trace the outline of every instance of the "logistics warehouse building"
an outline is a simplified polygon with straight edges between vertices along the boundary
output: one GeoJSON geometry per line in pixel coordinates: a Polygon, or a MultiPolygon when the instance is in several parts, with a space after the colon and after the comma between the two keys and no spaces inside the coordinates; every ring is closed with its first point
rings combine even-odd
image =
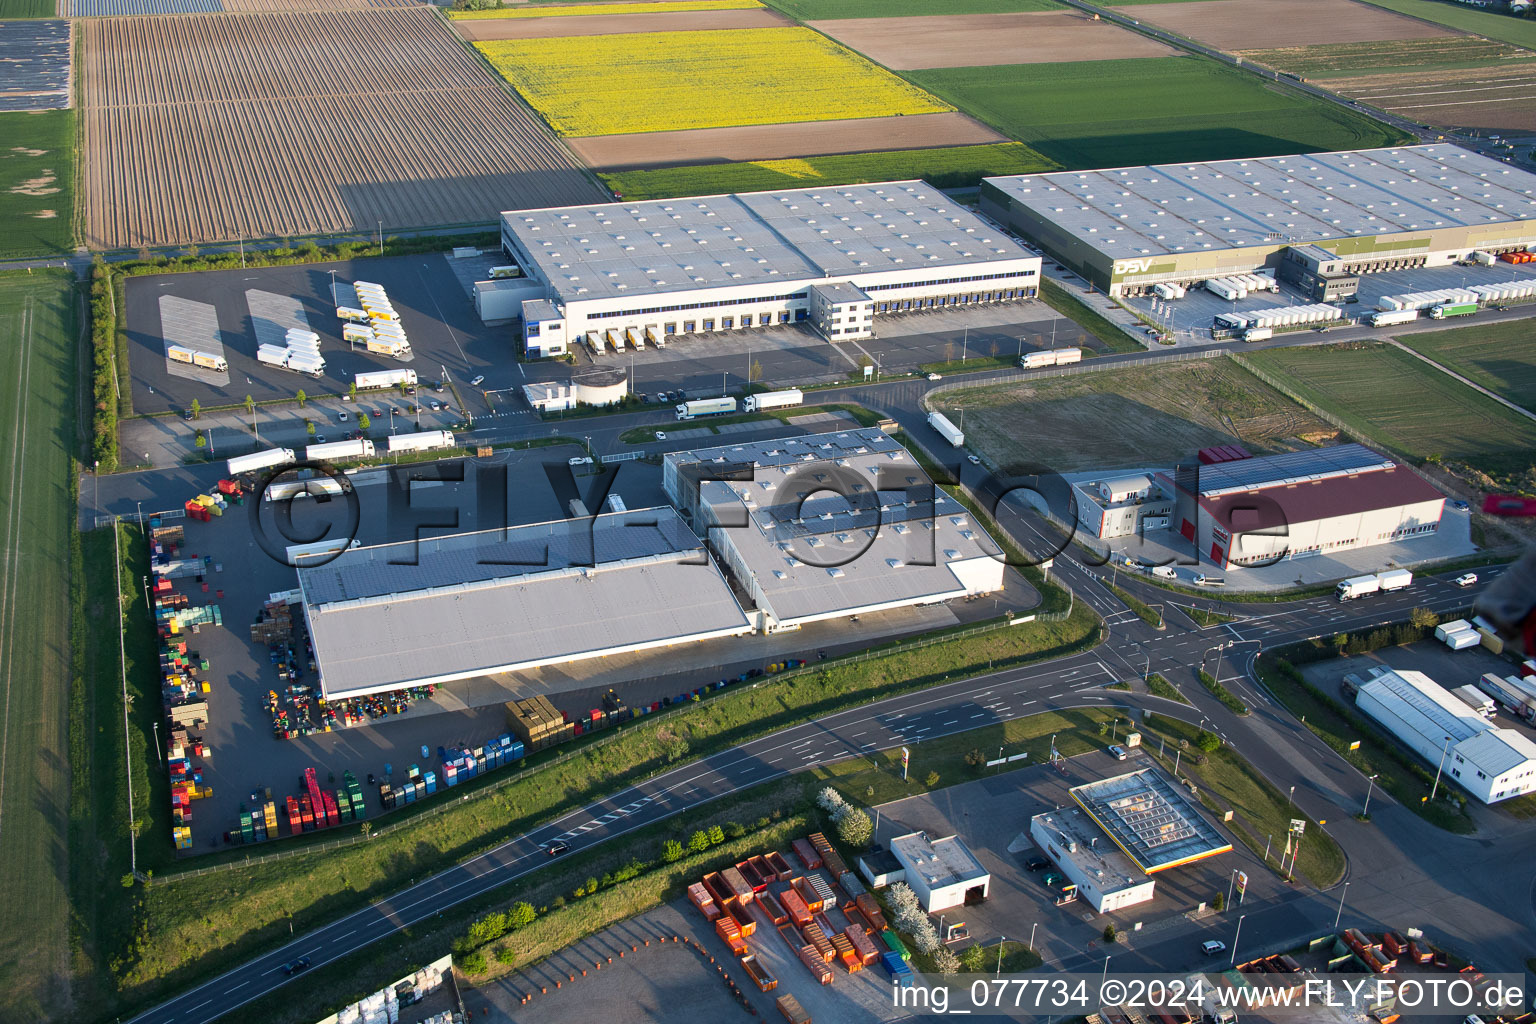
{"type": "Polygon", "coordinates": [[[1433,535],[1438,529],[1445,497],[1410,468],[1356,443],[1201,466],[1158,478],[1175,499],[1172,526],[1184,539],[1194,543],[1196,554],[1222,568],[1323,554],[1433,535]]]}
{"type": "Polygon", "coordinates": [[[325,697],[334,699],[631,652],[750,632],[753,628],[701,543],[671,508],[662,507],[350,549],[324,565],[298,568],[299,587],[325,697]]]}
{"type": "Polygon", "coordinates": [[[1435,765],[1486,805],[1536,790],[1536,743],[1518,730],[1493,726],[1475,710],[1422,672],[1408,670],[1396,671],[1377,666],[1355,696],[1357,705],[1429,764],[1435,765]]]}
{"type": "Polygon", "coordinates": [[[667,454],[663,466],[663,487],[670,501],[688,518],[757,609],[757,626],[765,632],[795,628],[814,621],[947,601],[1002,590],[1005,566],[1002,551],[959,503],[936,488],[908,451],[878,428],[865,428],[667,454]]]}
{"type": "Polygon", "coordinates": [[[985,178],[980,193],[982,211],[1111,294],[1139,295],[1158,283],[1187,284],[1281,266],[1293,248],[1300,275],[1344,276],[1405,267],[1447,265],[1480,250],[1494,254],[1523,249],[1536,241],[1536,175],[1452,145],[1434,145],[985,178]]]}
{"type": "Polygon", "coordinates": [[[595,343],[600,348],[663,344],[671,337],[808,321],[832,341],[869,337],[879,315],[921,308],[1014,300],[1036,294],[1041,258],[924,182],[898,182],[505,212],[502,216],[502,246],[522,266],[526,277],[479,297],[484,320],[521,317],[529,355],[559,355],[574,345],[595,343]]]}

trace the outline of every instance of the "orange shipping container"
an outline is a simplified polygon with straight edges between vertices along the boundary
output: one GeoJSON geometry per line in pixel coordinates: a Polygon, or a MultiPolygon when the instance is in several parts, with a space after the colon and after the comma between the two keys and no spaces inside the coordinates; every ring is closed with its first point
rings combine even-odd
{"type": "Polygon", "coordinates": [[[850,925],[844,932],[859,955],[863,963],[867,966],[879,959],[879,953],[866,931],[858,925],[850,925]]]}
{"type": "Polygon", "coordinates": [[[802,946],[798,953],[800,960],[823,985],[832,985],[832,973],[828,968],[817,950],[811,946],[802,946]]]}
{"type": "Polygon", "coordinates": [[[778,925],[786,923],[788,919],[788,915],[779,901],[771,892],[765,891],[757,896],[758,905],[769,917],[773,924],[778,925]]]}
{"type": "Polygon", "coordinates": [[[780,1013],[789,1024],[813,1024],[811,1017],[791,994],[778,997],[776,1004],[780,1013]]]}
{"type": "Polygon", "coordinates": [[[809,910],[813,913],[820,913],[824,907],[824,902],[802,878],[796,877],[791,883],[794,889],[809,910]]]}
{"type": "Polygon", "coordinates": [[[710,872],[703,877],[702,883],[706,890],[718,903],[722,905],[730,901],[734,896],[729,887],[723,880],[719,872],[710,872]]]}
{"type": "Polygon", "coordinates": [[[780,899],[784,908],[790,917],[799,925],[808,924],[812,918],[811,912],[799,894],[793,889],[787,889],[780,894],[780,899]]]}
{"type": "Polygon", "coordinates": [[[733,867],[727,867],[720,872],[720,878],[725,885],[740,901],[749,902],[753,899],[753,889],[747,882],[739,870],[733,867]]]}
{"type": "Polygon", "coordinates": [[[737,902],[726,905],[726,913],[737,924],[741,937],[750,937],[756,931],[757,923],[749,905],[737,902]]]}
{"type": "Polygon", "coordinates": [[[764,857],[770,869],[774,871],[776,879],[780,881],[787,881],[793,873],[788,861],[777,851],[771,851],[764,857]]]}
{"type": "Polygon", "coordinates": [[[866,893],[856,897],[856,904],[859,910],[868,921],[872,929],[878,933],[887,929],[887,922],[879,908],[879,904],[871,894],[866,893]]]}
{"type": "Polygon", "coordinates": [[[722,939],[740,938],[740,927],[733,918],[727,915],[719,918],[715,921],[715,930],[722,939]]]}

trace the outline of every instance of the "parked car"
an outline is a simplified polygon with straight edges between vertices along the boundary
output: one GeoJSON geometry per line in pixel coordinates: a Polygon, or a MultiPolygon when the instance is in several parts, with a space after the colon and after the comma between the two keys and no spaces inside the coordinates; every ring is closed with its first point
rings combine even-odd
{"type": "Polygon", "coordinates": [[[1118,745],[1111,745],[1106,748],[1108,753],[1117,760],[1123,761],[1128,758],[1128,752],[1122,747],[1118,745]]]}
{"type": "Polygon", "coordinates": [[[573,467],[592,464],[593,460],[589,457],[583,456],[572,457],[568,460],[568,464],[573,467]]]}
{"type": "Polygon", "coordinates": [[[471,387],[476,387],[482,384],[485,378],[483,375],[476,375],[469,383],[471,387]]]}
{"type": "Polygon", "coordinates": [[[1203,942],[1201,947],[1204,954],[1208,956],[1213,956],[1225,952],[1227,948],[1224,942],[1217,940],[1208,940],[1203,942]]]}
{"type": "Polygon", "coordinates": [[[569,848],[569,844],[563,841],[555,841],[545,845],[545,851],[548,856],[557,856],[568,852],[569,848]]]}
{"type": "Polygon", "coordinates": [[[1478,582],[1478,578],[1477,574],[1469,572],[1458,576],[1454,581],[1457,586],[1463,588],[1471,586],[1478,582]]]}
{"type": "Polygon", "coordinates": [[[668,400],[668,393],[662,392],[655,395],[655,401],[660,404],[665,404],[668,400]]]}
{"type": "Polygon", "coordinates": [[[433,411],[438,411],[442,409],[442,403],[437,400],[432,400],[430,403],[430,409],[433,411]]]}
{"type": "Polygon", "coordinates": [[[930,381],[938,381],[942,379],[941,375],[935,372],[931,372],[927,374],[927,379],[930,381]]]}
{"type": "Polygon", "coordinates": [[[313,437],[313,442],[311,443],[318,445],[327,443],[326,435],[318,434],[313,437]]]}
{"type": "Polygon", "coordinates": [[[1450,502],[1453,509],[1460,511],[1470,511],[1470,505],[1466,501],[1457,499],[1450,502]]]}
{"type": "Polygon", "coordinates": [[[1051,871],[1043,875],[1041,880],[1043,885],[1053,888],[1060,884],[1064,879],[1063,875],[1055,871],[1051,871]]]}
{"type": "Polygon", "coordinates": [[[662,431],[656,431],[654,435],[657,441],[663,441],[667,440],[667,434],[662,431]]]}
{"type": "Polygon", "coordinates": [[[1041,870],[1049,866],[1049,861],[1042,855],[1036,854],[1030,856],[1025,862],[1025,869],[1031,872],[1041,870]]]}
{"type": "Polygon", "coordinates": [[[283,969],[285,974],[290,976],[308,968],[311,963],[310,958],[306,956],[302,956],[286,964],[283,969]]]}
{"type": "Polygon", "coordinates": [[[339,422],[346,422],[349,417],[347,411],[343,410],[339,412],[337,417],[339,422]]]}

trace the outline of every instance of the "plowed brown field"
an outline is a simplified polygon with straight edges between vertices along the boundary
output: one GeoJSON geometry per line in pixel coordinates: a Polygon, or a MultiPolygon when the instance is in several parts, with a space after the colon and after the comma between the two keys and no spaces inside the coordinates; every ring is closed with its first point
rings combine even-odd
{"type": "Polygon", "coordinates": [[[591,168],[607,171],[704,163],[749,161],[892,150],[936,148],[1007,141],[1004,136],[965,115],[953,112],[889,118],[885,117],[581,137],[566,140],[574,152],[591,168]]]}
{"type": "Polygon", "coordinates": [[[1145,5],[1134,8],[1136,18],[1223,50],[1287,47],[1318,44],[1425,38],[1462,34],[1351,0],[1288,0],[1280,4],[1269,0],[1224,0],[1220,3],[1195,1],[1145,5]]]}
{"type": "Polygon", "coordinates": [[[81,187],[86,218],[84,242],[93,247],[124,247],[365,230],[489,222],[503,209],[602,201],[606,196],[535,116],[504,90],[430,9],[417,7],[353,11],[115,18],[82,22],[81,187]]]}
{"type": "Polygon", "coordinates": [[[1094,21],[1079,12],[1046,12],[849,19],[812,22],[814,28],[891,69],[902,70],[1153,57],[1174,54],[1172,48],[1104,21],[1094,21]]]}
{"type": "Polygon", "coordinates": [[[1529,62],[1509,66],[1376,75],[1327,79],[1324,84],[1331,90],[1424,124],[1512,131],[1536,131],[1536,68],[1529,62]]]}
{"type": "Polygon", "coordinates": [[[453,21],[453,26],[466,40],[479,41],[680,31],[787,27],[795,23],[776,11],[758,8],[684,12],[674,12],[532,18],[472,19],[453,21]]]}

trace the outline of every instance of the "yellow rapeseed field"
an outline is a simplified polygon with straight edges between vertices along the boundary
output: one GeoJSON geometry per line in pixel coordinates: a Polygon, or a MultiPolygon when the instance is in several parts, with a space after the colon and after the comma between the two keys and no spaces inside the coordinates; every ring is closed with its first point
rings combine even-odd
{"type": "Polygon", "coordinates": [[[645,13],[661,13],[749,9],[759,8],[763,6],[758,0],[654,0],[654,2],[612,3],[590,3],[567,6],[530,6],[484,10],[449,12],[449,18],[456,20],[464,20],[574,16],[596,16],[645,13]]]}
{"type": "Polygon", "coordinates": [[[945,112],[954,108],[810,29],[795,27],[651,33],[479,42],[475,44],[555,130],[571,137],[945,112]]]}

